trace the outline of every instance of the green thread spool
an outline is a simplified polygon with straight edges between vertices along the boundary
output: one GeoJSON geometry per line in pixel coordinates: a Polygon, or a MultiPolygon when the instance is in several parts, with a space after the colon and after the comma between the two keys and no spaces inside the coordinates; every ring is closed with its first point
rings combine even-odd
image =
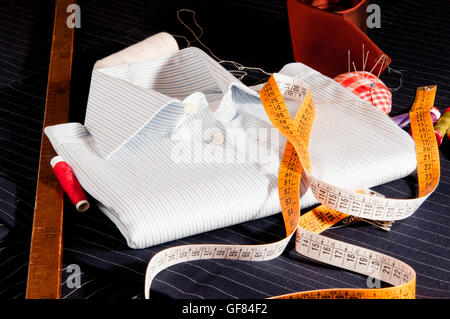
{"type": "Polygon", "coordinates": [[[450,107],[447,107],[442,115],[434,127],[436,134],[438,145],[441,145],[443,138],[446,134],[450,139],[450,129],[449,131],[450,125],[450,107]]]}

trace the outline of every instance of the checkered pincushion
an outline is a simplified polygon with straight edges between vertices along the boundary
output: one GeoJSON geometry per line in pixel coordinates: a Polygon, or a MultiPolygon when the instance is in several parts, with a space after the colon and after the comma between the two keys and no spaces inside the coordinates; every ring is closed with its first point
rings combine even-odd
{"type": "Polygon", "coordinates": [[[374,75],[368,72],[356,71],[358,72],[352,72],[341,74],[333,79],[352,92],[362,99],[370,103],[385,114],[389,114],[392,106],[392,95],[390,91],[380,79],[374,75]]]}

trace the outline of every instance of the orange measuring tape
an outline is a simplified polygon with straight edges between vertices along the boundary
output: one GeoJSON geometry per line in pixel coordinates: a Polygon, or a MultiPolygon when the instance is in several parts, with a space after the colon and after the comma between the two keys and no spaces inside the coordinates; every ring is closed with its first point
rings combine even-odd
{"type": "Polygon", "coordinates": [[[376,197],[364,193],[345,190],[326,183],[314,176],[311,166],[308,149],[310,134],[313,126],[315,111],[313,100],[307,84],[300,80],[274,73],[260,92],[261,101],[271,122],[287,139],[286,145],[279,171],[278,182],[278,189],[283,218],[287,236],[278,242],[259,245],[185,245],[166,249],[154,255],[147,267],[145,283],[145,297],[149,298],[152,279],[161,271],[178,263],[202,259],[229,259],[247,261],[263,261],[276,258],[282,253],[292,236],[296,233],[295,248],[298,253],[315,260],[365,275],[393,285],[387,288],[347,289],[343,288],[308,291],[278,296],[272,298],[319,298],[328,299],[363,298],[414,298],[416,273],[409,265],[392,257],[377,252],[320,235],[324,231],[339,221],[350,215],[373,220],[390,221],[402,219],[410,216],[437,187],[440,174],[439,155],[430,113],[436,93],[436,86],[422,87],[417,89],[416,98],[410,113],[411,127],[416,145],[417,171],[419,186],[419,197],[405,200],[376,197]],[[305,178],[315,197],[322,205],[300,216],[299,189],[301,178],[305,178]],[[283,98],[297,99],[301,105],[293,121],[288,111],[283,98]]]}

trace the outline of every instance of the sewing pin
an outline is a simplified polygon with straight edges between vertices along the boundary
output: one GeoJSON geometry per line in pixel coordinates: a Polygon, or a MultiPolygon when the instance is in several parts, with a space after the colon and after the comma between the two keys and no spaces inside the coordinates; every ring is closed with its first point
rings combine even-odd
{"type": "Polygon", "coordinates": [[[385,55],[381,55],[378,60],[369,73],[373,73],[372,72],[378,64],[380,61],[384,56],[385,55]]]}
{"type": "Polygon", "coordinates": [[[350,73],[350,50],[348,50],[348,73],[350,73]]]}
{"type": "Polygon", "coordinates": [[[379,77],[382,71],[382,69],[386,60],[386,56],[384,56],[383,62],[381,66],[377,77],[379,77]]]}

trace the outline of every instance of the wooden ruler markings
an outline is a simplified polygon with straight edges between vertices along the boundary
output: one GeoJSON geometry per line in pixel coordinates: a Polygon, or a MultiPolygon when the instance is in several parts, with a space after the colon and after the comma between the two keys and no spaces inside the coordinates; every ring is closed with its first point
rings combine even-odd
{"type": "MultiPolygon", "coordinates": [[[[61,288],[62,242],[63,203],[63,192],[56,178],[53,174],[50,164],[50,159],[56,155],[50,142],[43,132],[42,134],[37,186],[34,213],[26,294],[26,299],[55,299],[60,298],[61,288]]],[[[43,127],[68,122],[71,74],[72,64],[74,29],[67,26],[66,21],[68,16],[67,7],[76,2],[73,0],[56,0],[55,4],[54,23],[51,49],[43,127]]]]}

